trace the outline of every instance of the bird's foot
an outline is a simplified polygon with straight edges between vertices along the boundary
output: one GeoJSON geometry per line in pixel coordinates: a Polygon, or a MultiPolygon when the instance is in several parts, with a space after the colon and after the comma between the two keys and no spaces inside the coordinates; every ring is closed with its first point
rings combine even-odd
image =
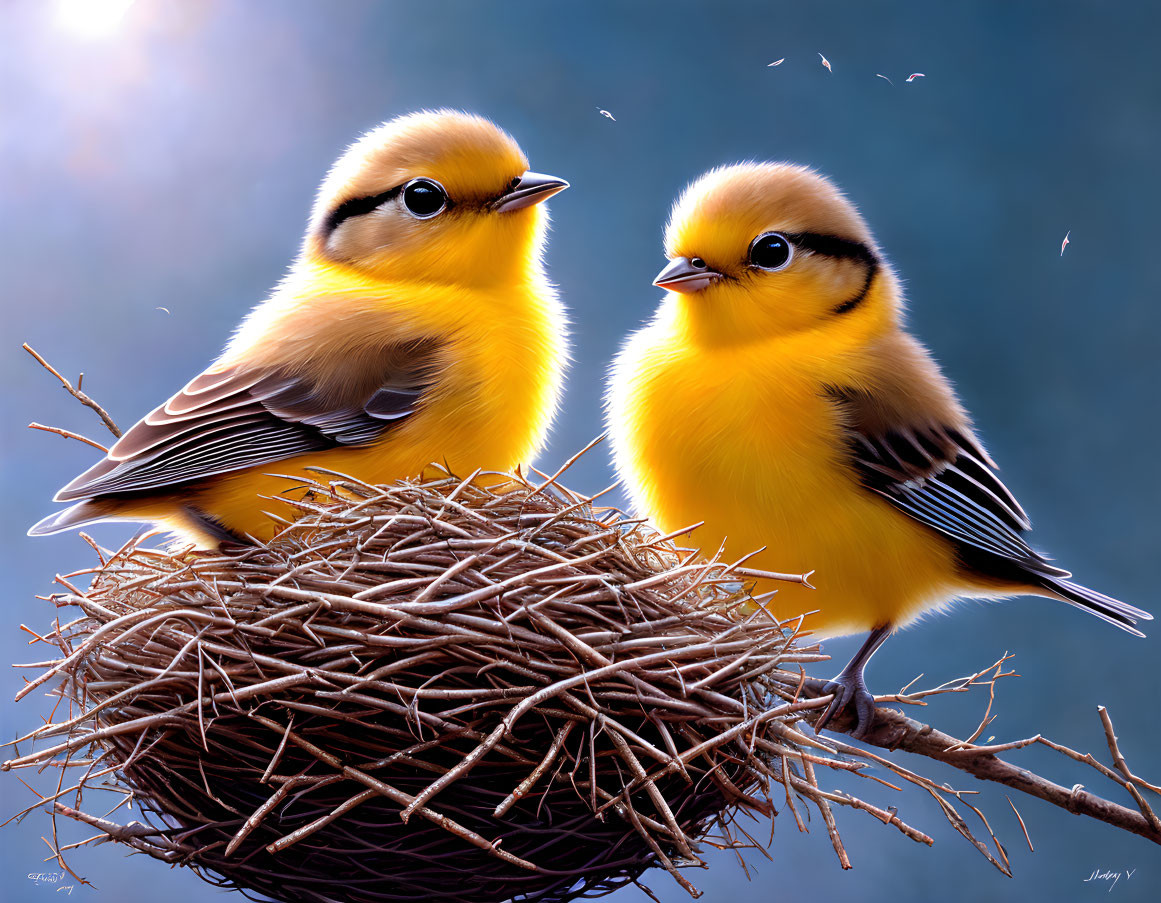
{"type": "Polygon", "coordinates": [[[833,700],[814,725],[816,734],[821,732],[833,718],[853,703],[857,719],[856,727],[848,733],[856,739],[862,740],[874,719],[875,707],[874,698],[867,688],[861,670],[854,673],[843,672],[827,683],[824,689],[824,694],[833,694],[833,700]]]}

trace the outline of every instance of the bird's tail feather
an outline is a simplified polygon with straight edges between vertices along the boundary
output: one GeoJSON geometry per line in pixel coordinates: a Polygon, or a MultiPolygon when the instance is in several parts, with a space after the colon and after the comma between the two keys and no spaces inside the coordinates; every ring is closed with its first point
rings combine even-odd
{"type": "Polygon", "coordinates": [[[91,524],[107,519],[108,513],[103,506],[91,501],[84,501],[48,516],[38,522],[27,531],[28,536],[48,535],[62,532],[91,524]]]}
{"type": "Polygon", "coordinates": [[[1145,636],[1135,625],[1140,620],[1152,620],[1153,616],[1148,612],[1083,586],[1064,579],[1050,578],[1043,581],[1042,586],[1055,597],[1084,610],[1136,636],[1145,636]]]}

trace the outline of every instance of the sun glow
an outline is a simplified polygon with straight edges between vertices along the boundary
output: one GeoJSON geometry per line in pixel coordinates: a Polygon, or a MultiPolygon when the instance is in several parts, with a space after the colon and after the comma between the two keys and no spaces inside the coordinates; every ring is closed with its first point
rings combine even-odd
{"type": "Polygon", "coordinates": [[[61,27],[79,37],[90,39],[97,39],[109,36],[116,30],[122,19],[135,0],[57,0],[57,20],[61,27]]]}

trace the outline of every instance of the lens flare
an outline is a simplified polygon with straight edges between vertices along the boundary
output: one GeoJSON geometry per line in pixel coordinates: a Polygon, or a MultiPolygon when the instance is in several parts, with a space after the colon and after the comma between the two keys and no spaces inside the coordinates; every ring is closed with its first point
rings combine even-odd
{"type": "Polygon", "coordinates": [[[64,29],[78,37],[89,39],[97,39],[109,36],[117,29],[124,16],[136,0],[57,0],[57,22],[64,29]]]}

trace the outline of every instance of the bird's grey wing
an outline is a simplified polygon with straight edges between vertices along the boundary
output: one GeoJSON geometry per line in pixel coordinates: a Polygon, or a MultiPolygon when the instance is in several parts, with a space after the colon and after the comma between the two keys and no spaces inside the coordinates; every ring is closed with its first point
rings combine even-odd
{"type": "Polygon", "coordinates": [[[417,411],[433,382],[434,343],[415,343],[383,354],[383,365],[369,386],[338,399],[329,388],[301,375],[243,370],[237,367],[204,373],[126,432],[101,461],[59,491],[56,501],[70,501],[98,496],[155,490],[328,449],[370,443],[417,411]]]}
{"type": "Polygon", "coordinates": [[[1069,577],[1069,573],[1051,565],[1045,557],[1031,547],[1022,536],[1030,529],[1030,522],[1018,502],[996,474],[995,465],[969,429],[919,421],[886,429],[868,430],[864,425],[874,419],[860,416],[860,405],[868,403],[865,395],[856,391],[835,391],[831,393],[843,411],[849,439],[850,460],[862,484],[917,521],[951,539],[964,566],[989,576],[1019,583],[1031,577],[1069,577]]]}
{"type": "Polygon", "coordinates": [[[964,573],[990,578],[1011,586],[1042,590],[1134,635],[1144,636],[1135,623],[1153,618],[1148,612],[1068,580],[1069,573],[1053,566],[1026,542],[1023,535],[1031,528],[1027,516],[995,473],[996,467],[966,424],[953,426],[917,415],[909,419],[896,415],[891,423],[882,416],[883,406],[857,390],[833,390],[829,393],[840,407],[843,423],[848,432],[851,464],[862,484],[920,523],[950,539],[964,573]]]}

